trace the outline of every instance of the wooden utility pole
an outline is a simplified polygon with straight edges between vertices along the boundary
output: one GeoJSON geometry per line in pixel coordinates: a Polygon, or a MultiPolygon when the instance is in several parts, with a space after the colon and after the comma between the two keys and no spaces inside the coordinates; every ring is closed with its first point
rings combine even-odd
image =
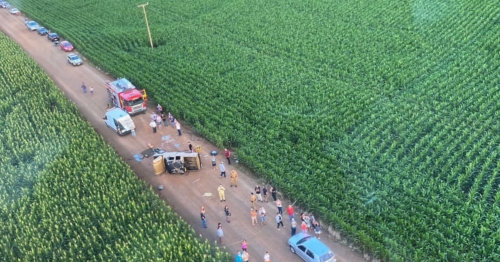
{"type": "Polygon", "coordinates": [[[144,14],[147,27],[149,39],[150,40],[151,48],[153,48],[153,44],[151,35],[149,26],[145,7],[146,6],[149,4],[147,2],[146,4],[138,5],[138,7],[142,7],[143,9],[144,14]]]}

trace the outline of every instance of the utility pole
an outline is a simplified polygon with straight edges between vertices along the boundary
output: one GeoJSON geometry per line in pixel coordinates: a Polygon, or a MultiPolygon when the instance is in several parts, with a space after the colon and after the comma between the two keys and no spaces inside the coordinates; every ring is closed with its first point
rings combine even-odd
{"type": "Polygon", "coordinates": [[[143,9],[144,14],[147,27],[149,38],[151,46],[151,48],[153,48],[153,44],[151,35],[149,26],[145,7],[146,6],[149,4],[147,2],[146,4],[138,5],[138,7],[142,7],[143,9]]]}

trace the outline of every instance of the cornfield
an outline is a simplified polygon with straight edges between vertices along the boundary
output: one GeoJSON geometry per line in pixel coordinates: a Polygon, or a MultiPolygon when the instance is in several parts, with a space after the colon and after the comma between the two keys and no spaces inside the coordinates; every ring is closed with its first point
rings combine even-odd
{"type": "Polygon", "coordinates": [[[16,44],[5,36],[0,34],[0,103],[0,142],[0,249],[1,261],[229,261],[230,257],[226,252],[198,239],[193,229],[160,200],[144,183],[139,182],[131,170],[79,114],[75,106],[69,102],[38,65],[16,44]]]}
{"type": "Polygon", "coordinates": [[[500,231],[498,202],[500,198],[498,113],[500,53],[500,5],[494,1],[465,0],[445,1],[278,0],[272,1],[191,1],[150,1],[147,8],[155,49],[150,48],[142,12],[132,0],[85,1],[67,0],[13,0],[22,4],[21,10],[72,41],[85,56],[113,75],[127,77],[139,87],[147,88],[152,97],[175,115],[189,122],[201,134],[220,146],[236,148],[240,160],[299,204],[313,211],[363,249],[385,260],[402,261],[500,261],[500,231]]]}

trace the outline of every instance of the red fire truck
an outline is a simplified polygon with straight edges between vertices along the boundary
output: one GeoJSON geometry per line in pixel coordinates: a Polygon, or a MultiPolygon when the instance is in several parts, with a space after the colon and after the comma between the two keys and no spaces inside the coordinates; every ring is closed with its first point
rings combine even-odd
{"type": "Polygon", "coordinates": [[[125,110],[128,114],[133,115],[140,113],[145,113],[147,109],[146,107],[147,95],[145,90],[137,90],[131,82],[124,78],[121,78],[111,82],[106,81],[106,86],[108,94],[109,103],[111,104],[111,107],[117,107],[125,110]]]}

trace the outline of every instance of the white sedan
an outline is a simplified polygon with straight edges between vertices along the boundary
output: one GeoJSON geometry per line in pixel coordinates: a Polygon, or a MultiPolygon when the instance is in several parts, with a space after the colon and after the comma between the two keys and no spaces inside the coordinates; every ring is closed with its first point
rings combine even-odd
{"type": "Polygon", "coordinates": [[[11,10],[10,8],[10,13],[14,15],[18,14],[21,12],[16,8],[12,8],[11,10]]]}

